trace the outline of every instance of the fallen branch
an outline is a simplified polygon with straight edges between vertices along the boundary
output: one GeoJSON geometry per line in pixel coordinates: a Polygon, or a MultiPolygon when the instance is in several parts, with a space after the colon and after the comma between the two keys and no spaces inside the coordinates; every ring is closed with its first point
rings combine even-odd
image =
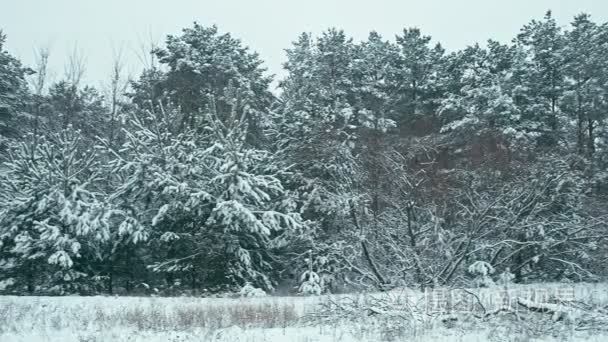
{"type": "Polygon", "coordinates": [[[563,320],[572,323],[575,321],[574,317],[579,317],[585,313],[580,310],[573,308],[568,308],[568,312],[563,309],[567,307],[556,304],[548,303],[538,303],[518,297],[517,302],[520,306],[525,308],[533,312],[546,313],[552,315],[552,321],[558,321],[563,320]]]}

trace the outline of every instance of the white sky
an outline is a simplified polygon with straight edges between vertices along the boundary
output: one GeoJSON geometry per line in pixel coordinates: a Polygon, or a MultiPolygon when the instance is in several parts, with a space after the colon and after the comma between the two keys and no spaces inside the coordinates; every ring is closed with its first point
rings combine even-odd
{"type": "Polygon", "coordinates": [[[204,25],[217,24],[222,32],[230,32],[260,54],[270,72],[281,76],[285,57],[284,50],[304,31],[316,34],[331,26],[343,29],[357,40],[365,39],[370,31],[374,29],[390,40],[405,27],[417,27],[450,50],[459,49],[476,42],[483,42],[490,38],[507,41],[514,37],[522,26],[533,18],[541,19],[547,9],[551,9],[561,25],[567,25],[575,14],[588,11],[597,22],[608,21],[608,0],[598,0],[378,0],[372,1],[350,0],[216,0],[5,0],[0,7],[0,27],[8,36],[7,49],[28,64],[32,64],[34,47],[49,46],[51,51],[50,65],[56,80],[61,77],[66,56],[77,46],[85,55],[87,62],[86,82],[98,87],[109,75],[114,50],[122,48],[131,73],[135,75],[142,69],[136,53],[141,42],[152,40],[162,44],[165,34],[179,34],[181,28],[190,26],[194,20],[204,25]]]}

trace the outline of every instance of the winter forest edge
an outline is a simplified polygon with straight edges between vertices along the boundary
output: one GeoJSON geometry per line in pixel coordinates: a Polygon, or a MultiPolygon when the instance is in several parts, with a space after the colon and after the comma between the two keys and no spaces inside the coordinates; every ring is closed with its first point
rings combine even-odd
{"type": "Polygon", "coordinates": [[[248,292],[317,294],[388,290],[401,287],[487,286],[497,282],[515,283],[605,281],[608,256],[608,23],[596,24],[588,14],[577,15],[568,27],[560,27],[550,13],[523,26],[511,42],[491,41],[449,53],[417,28],[404,29],[392,41],[371,31],[367,40],[356,42],[340,29],[328,29],[317,37],[302,33],[286,51],[285,75],[274,94],[262,60],[239,40],[215,27],[196,24],[166,38],[164,45],[153,47],[145,70],[135,78],[127,78],[118,58],[103,90],[82,84],[85,63],[75,55],[67,61],[63,79],[48,85],[48,51],[40,49],[36,65],[26,66],[3,49],[9,38],[0,34],[0,294],[38,295],[151,294],[165,295],[248,292]]]}

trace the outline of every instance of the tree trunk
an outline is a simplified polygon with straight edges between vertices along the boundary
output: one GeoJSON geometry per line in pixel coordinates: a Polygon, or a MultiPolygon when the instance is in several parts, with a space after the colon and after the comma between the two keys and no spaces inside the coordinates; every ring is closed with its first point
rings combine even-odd
{"type": "Polygon", "coordinates": [[[114,272],[114,268],[112,256],[109,257],[108,265],[108,269],[107,271],[108,275],[108,279],[107,286],[108,292],[111,296],[113,293],[113,284],[114,272]]]}
{"type": "Polygon", "coordinates": [[[595,145],[594,138],[595,140],[594,133],[594,123],[593,121],[590,117],[588,120],[588,146],[588,152],[590,156],[594,154],[595,150],[595,145]]]}

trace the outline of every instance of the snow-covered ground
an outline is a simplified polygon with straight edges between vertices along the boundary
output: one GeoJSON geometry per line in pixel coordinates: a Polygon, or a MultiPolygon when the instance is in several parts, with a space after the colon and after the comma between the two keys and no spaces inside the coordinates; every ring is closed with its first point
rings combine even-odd
{"type": "MultiPolygon", "coordinates": [[[[0,297],[0,342],[37,342],[48,341],[75,342],[122,341],[137,342],[244,341],[259,342],[300,341],[304,342],[323,341],[381,341],[385,340],[432,341],[561,341],[565,340],[608,341],[608,334],[589,327],[581,330],[574,325],[550,321],[550,315],[533,313],[546,320],[536,322],[529,319],[536,316],[518,317],[519,322],[508,319],[480,323],[463,320],[455,324],[440,320],[440,316],[427,313],[405,317],[401,314],[392,315],[382,307],[372,307],[385,302],[400,303],[409,305],[423,300],[425,295],[417,291],[403,290],[387,294],[302,297],[224,298],[94,297],[0,297]],[[354,318],[341,312],[332,313],[328,308],[335,307],[341,303],[359,303],[354,308],[361,308],[361,315],[354,318]],[[535,325],[552,328],[544,332],[535,325]]],[[[608,308],[608,287],[604,285],[579,284],[570,286],[576,302],[592,304],[599,308],[608,308]]],[[[565,286],[564,285],[518,286],[515,290],[534,294],[537,288],[552,294],[565,286]]],[[[489,308],[486,300],[500,289],[474,290],[477,297],[489,308]]]]}

